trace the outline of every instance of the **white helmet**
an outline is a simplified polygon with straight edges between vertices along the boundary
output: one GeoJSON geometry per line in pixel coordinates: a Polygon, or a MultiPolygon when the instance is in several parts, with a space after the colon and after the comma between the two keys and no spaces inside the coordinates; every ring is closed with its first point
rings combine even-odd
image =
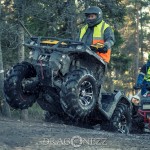
{"type": "Polygon", "coordinates": [[[140,103],[140,97],[138,95],[134,95],[133,97],[132,95],[131,102],[136,106],[138,106],[140,103]]]}
{"type": "Polygon", "coordinates": [[[135,95],[131,97],[139,100],[140,100],[140,97],[138,95],[135,95]]]}

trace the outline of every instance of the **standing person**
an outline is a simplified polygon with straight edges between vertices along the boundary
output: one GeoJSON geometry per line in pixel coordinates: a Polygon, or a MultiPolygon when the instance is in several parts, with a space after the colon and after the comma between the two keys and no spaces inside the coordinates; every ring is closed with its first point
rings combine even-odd
{"type": "Polygon", "coordinates": [[[81,28],[80,35],[80,41],[84,42],[85,44],[89,46],[93,45],[97,45],[96,52],[95,49],[91,49],[94,50],[105,62],[109,63],[110,59],[111,52],[111,48],[114,44],[115,40],[114,33],[111,27],[103,20],[103,16],[102,11],[99,7],[95,6],[90,6],[92,7],[87,8],[84,13],[86,18],[86,25],[81,28]],[[99,48],[102,47],[99,45],[104,44],[103,48],[99,48]]]}
{"type": "Polygon", "coordinates": [[[143,95],[147,92],[146,85],[150,85],[150,54],[149,52],[147,63],[143,65],[138,76],[136,86],[137,87],[141,88],[141,95],[143,95]]]}

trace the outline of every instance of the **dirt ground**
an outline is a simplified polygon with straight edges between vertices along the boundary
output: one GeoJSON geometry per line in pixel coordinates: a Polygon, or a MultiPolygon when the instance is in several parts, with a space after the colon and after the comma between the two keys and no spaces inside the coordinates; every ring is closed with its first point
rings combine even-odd
{"type": "Polygon", "coordinates": [[[89,129],[82,128],[63,124],[51,123],[45,122],[41,120],[35,121],[23,121],[12,119],[14,120],[0,117],[0,150],[150,150],[150,134],[146,133],[141,135],[137,134],[131,134],[125,135],[118,133],[113,133],[104,131],[89,129]]]}

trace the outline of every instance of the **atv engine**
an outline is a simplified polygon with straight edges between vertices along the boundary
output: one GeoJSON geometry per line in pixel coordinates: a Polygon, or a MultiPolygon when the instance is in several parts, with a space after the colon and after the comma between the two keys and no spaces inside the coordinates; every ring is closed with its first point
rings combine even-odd
{"type": "MultiPolygon", "coordinates": [[[[37,60],[37,63],[35,64],[35,68],[38,75],[38,77],[40,81],[43,85],[47,85],[54,87],[52,86],[56,85],[60,87],[62,85],[58,85],[58,80],[60,81],[62,78],[69,70],[70,65],[71,61],[69,56],[64,54],[62,54],[58,52],[59,53],[44,54],[40,54],[37,60]]],[[[33,58],[34,60],[34,57],[33,58]]]]}

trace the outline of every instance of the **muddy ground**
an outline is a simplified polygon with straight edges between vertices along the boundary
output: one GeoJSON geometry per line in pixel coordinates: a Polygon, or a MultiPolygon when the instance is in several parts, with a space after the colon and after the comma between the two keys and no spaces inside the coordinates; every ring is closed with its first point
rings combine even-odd
{"type": "Polygon", "coordinates": [[[0,150],[150,150],[150,135],[149,133],[141,134],[143,135],[135,134],[123,135],[119,133],[113,133],[105,131],[96,130],[77,127],[75,126],[71,126],[63,124],[45,122],[41,120],[33,121],[21,121],[16,119],[12,119],[4,118],[0,117],[0,150]]]}

